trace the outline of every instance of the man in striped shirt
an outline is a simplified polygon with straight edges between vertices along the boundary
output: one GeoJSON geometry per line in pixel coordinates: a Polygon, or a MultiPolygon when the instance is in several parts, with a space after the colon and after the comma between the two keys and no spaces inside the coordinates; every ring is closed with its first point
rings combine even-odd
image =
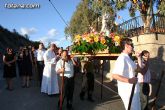
{"type": "Polygon", "coordinates": [[[150,90],[149,85],[151,78],[151,76],[149,68],[149,64],[148,59],[149,61],[150,54],[147,50],[143,50],[141,54],[142,59],[141,72],[142,73],[138,73],[138,80],[140,87],[140,98],[141,106],[141,110],[148,110],[148,98],[150,90]]]}

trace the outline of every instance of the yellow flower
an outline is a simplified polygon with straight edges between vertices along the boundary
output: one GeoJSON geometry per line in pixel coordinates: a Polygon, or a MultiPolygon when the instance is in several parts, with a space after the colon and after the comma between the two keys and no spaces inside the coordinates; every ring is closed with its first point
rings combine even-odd
{"type": "Polygon", "coordinates": [[[90,35],[90,37],[94,37],[94,33],[90,33],[89,37],[90,35]]]}
{"type": "Polygon", "coordinates": [[[76,43],[77,42],[81,40],[81,36],[80,35],[76,35],[75,38],[76,43]]]}
{"type": "Polygon", "coordinates": [[[137,2],[137,0],[132,0],[134,1],[132,2],[136,4],[137,2]]]}
{"type": "Polygon", "coordinates": [[[99,37],[97,36],[94,37],[94,42],[98,42],[99,41],[99,37]]]}
{"type": "Polygon", "coordinates": [[[91,39],[88,35],[86,38],[86,42],[90,42],[91,40],[91,39]]]}
{"type": "Polygon", "coordinates": [[[106,42],[105,38],[103,37],[101,37],[101,41],[99,41],[103,44],[107,43],[106,42]]]}
{"type": "Polygon", "coordinates": [[[115,36],[113,40],[114,40],[115,44],[115,46],[119,46],[120,44],[121,38],[119,36],[115,36]]]}
{"type": "Polygon", "coordinates": [[[114,39],[115,42],[120,42],[120,40],[121,40],[119,36],[115,36],[114,39]]]}

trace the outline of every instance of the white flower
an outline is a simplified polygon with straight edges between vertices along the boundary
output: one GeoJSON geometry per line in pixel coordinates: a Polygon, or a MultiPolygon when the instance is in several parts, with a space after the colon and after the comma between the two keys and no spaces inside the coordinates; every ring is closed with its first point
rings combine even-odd
{"type": "Polygon", "coordinates": [[[117,42],[115,42],[115,46],[119,46],[119,43],[117,42]]]}

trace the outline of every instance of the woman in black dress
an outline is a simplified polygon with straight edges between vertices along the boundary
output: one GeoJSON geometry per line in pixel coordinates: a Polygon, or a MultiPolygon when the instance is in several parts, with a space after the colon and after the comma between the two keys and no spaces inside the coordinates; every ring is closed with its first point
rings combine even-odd
{"type": "Polygon", "coordinates": [[[30,78],[32,75],[32,57],[28,49],[24,49],[23,56],[23,71],[24,69],[23,76],[23,83],[22,87],[24,88],[25,87],[29,87],[30,79],[30,78]]]}
{"type": "Polygon", "coordinates": [[[13,90],[12,78],[16,77],[16,66],[15,61],[16,63],[16,58],[15,54],[14,54],[12,49],[11,48],[7,48],[7,53],[3,56],[4,68],[4,73],[3,77],[6,78],[7,86],[7,88],[6,89],[11,91],[12,90],[13,90]]]}
{"type": "Polygon", "coordinates": [[[31,49],[32,63],[32,75],[35,81],[37,81],[38,77],[37,76],[37,67],[36,56],[37,56],[36,53],[37,55],[35,47],[33,45],[31,49]]]}
{"type": "Polygon", "coordinates": [[[24,70],[23,69],[23,48],[21,46],[18,52],[17,63],[18,64],[19,76],[22,77],[23,75],[24,70]]]}

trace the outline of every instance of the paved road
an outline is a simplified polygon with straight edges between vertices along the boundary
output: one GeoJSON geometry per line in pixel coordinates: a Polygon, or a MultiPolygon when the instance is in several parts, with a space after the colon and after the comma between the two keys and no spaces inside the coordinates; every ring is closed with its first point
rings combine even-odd
{"type": "MultiPolygon", "coordinates": [[[[40,88],[37,83],[36,81],[32,80],[30,88],[21,88],[21,81],[18,77],[14,79],[14,91],[7,91],[5,88],[5,81],[2,77],[2,68],[0,65],[0,110],[57,110],[57,107],[58,95],[51,97],[47,95],[40,92],[40,88]]],[[[101,91],[101,87],[100,84],[101,80],[100,75],[96,75],[94,96],[95,102],[93,103],[86,101],[88,100],[81,101],[79,98],[80,89],[81,85],[81,79],[80,74],[76,76],[75,80],[75,84],[74,99],[73,104],[74,110],[124,110],[124,108],[122,102],[120,98],[116,92],[117,90],[115,82],[109,82],[109,80],[104,79],[103,94],[102,100],[100,95],[101,91]]],[[[163,80],[161,87],[161,89],[159,93],[157,102],[156,103],[159,109],[157,110],[165,110],[165,94],[164,96],[165,90],[165,80],[163,80]]],[[[154,81],[152,85],[156,85],[158,81],[154,81]]],[[[64,109],[62,110],[66,110],[65,106],[65,102],[64,104],[64,109]]]]}
{"type": "MultiPolygon", "coordinates": [[[[45,94],[40,93],[40,89],[38,86],[36,81],[32,80],[31,87],[29,88],[21,88],[21,83],[19,78],[15,78],[14,81],[15,89],[12,91],[11,92],[6,90],[5,87],[5,81],[2,77],[2,69],[0,72],[0,110],[57,110],[57,107],[58,95],[50,97],[45,94]]],[[[92,103],[86,100],[82,101],[79,99],[79,95],[81,84],[80,86],[81,79],[80,75],[77,75],[75,83],[74,100],[73,104],[74,110],[124,110],[123,105],[120,98],[119,98],[118,94],[115,93],[116,90],[115,84],[113,83],[114,82],[110,83],[106,81],[104,82],[106,86],[103,87],[103,97],[101,101],[100,94],[100,86],[99,81],[100,83],[100,77],[96,77],[97,81],[96,80],[95,86],[94,97],[95,101],[96,102],[92,103]],[[112,91],[111,88],[115,90],[115,91],[112,91]]],[[[65,106],[65,102],[64,105],[64,110],[66,110],[65,106]]]]}

